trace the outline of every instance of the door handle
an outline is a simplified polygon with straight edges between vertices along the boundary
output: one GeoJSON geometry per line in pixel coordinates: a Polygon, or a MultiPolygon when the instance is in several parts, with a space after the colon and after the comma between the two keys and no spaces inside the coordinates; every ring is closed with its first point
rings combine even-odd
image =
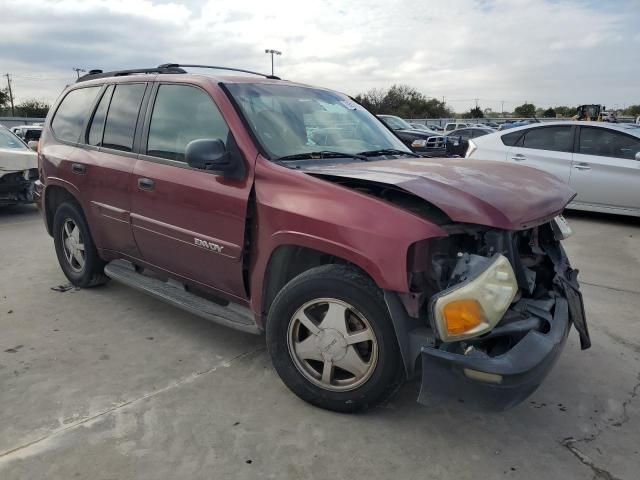
{"type": "Polygon", "coordinates": [[[521,161],[526,160],[526,156],[522,154],[516,154],[512,156],[512,160],[517,161],[521,161]]]}
{"type": "Polygon", "coordinates": [[[137,182],[138,188],[138,189],[146,191],[150,191],[154,189],[154,181],[148,178],[138,178],[137,182]]]}
{"type": "Polygon", "coordinates": [[[86,173],[86,165],[78,163],[72,163],[71,169],[74,174],[82,174],[86,173]]]}
{"type": "Polygon", "coordinates": [[[582,163],[578,163],[580,164],[575,164],[574,167],[575,169],[584,170],[591,170],[591,167],[588,165],[590,164],[582,163]]]}

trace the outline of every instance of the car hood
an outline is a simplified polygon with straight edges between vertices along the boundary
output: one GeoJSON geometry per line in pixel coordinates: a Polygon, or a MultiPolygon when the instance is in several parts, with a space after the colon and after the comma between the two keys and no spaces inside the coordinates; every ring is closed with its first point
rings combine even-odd
{"type": "Polygon", "coordinates": [[[575,192],[554,176],[532,168],[500,162],[459,159],[440,159],[411,158],[346,164],[316,165],[303,170],[316,176],[349,178],[397,187],[418,196],[440,209],[454,222],[478,224],[509,230],[519,230],[543,223],[561,212],[569,201],[575,196],[575,192]]]}
{"type": "Polygon", "coordinates": [[[37,168],[37,155],[35,151],[24,149],[0,149],[0,176],[9,172],[21,171],[33,168],[37,168]]]}

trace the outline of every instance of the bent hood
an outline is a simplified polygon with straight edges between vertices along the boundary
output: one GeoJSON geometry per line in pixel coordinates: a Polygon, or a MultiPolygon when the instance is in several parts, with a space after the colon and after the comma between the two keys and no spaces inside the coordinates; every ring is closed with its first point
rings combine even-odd
{"type": "Polygon", "coordinates": [[[543,223],[561,212],[570,200],[575,196],[575,192],[559,179],[549,174],[529,167],[501,162],[471,160],[467,159],[441,159],[409,158],[358,163],[322,165],[304,168],[304,171],[321,177],[326,176],[349,178],[389,185],[400,188],[417,196],[436,206],[455,222],[479,224],[509,230],[519,230],[543,223]]]}

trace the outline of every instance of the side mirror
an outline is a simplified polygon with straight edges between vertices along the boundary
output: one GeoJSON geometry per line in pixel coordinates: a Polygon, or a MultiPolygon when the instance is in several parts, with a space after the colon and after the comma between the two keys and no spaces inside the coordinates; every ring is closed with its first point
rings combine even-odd
{"type": "Polygon", "coordinates": [[[38,144],[39,142],[35,140],[32,140],[27,143],[28,148],[29,148],[34,151],[37,151],[38,149],[38,144]]]}
{"type": "Polygon", "coordinates": [[[185,157],[187,164],[193,168],[209,171],[213,173],[224,175],[232,174],[235,169],[236,169],[231,154],[226,149],[224,142],[219,139],[198,139],[189,142],[186,148],[185,157]]]}

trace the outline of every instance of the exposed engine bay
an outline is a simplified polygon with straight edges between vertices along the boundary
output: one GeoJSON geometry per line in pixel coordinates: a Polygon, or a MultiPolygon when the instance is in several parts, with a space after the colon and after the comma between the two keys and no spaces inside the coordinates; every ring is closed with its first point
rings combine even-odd
{"type": "Polygon", "coordinates": [[[38,172],[37,168],[32,168],[27,170],[7,173],[0,176],[0,206],[5,206],[9,205],[34,202],[34,183],[38,176],[38,172]]]}

